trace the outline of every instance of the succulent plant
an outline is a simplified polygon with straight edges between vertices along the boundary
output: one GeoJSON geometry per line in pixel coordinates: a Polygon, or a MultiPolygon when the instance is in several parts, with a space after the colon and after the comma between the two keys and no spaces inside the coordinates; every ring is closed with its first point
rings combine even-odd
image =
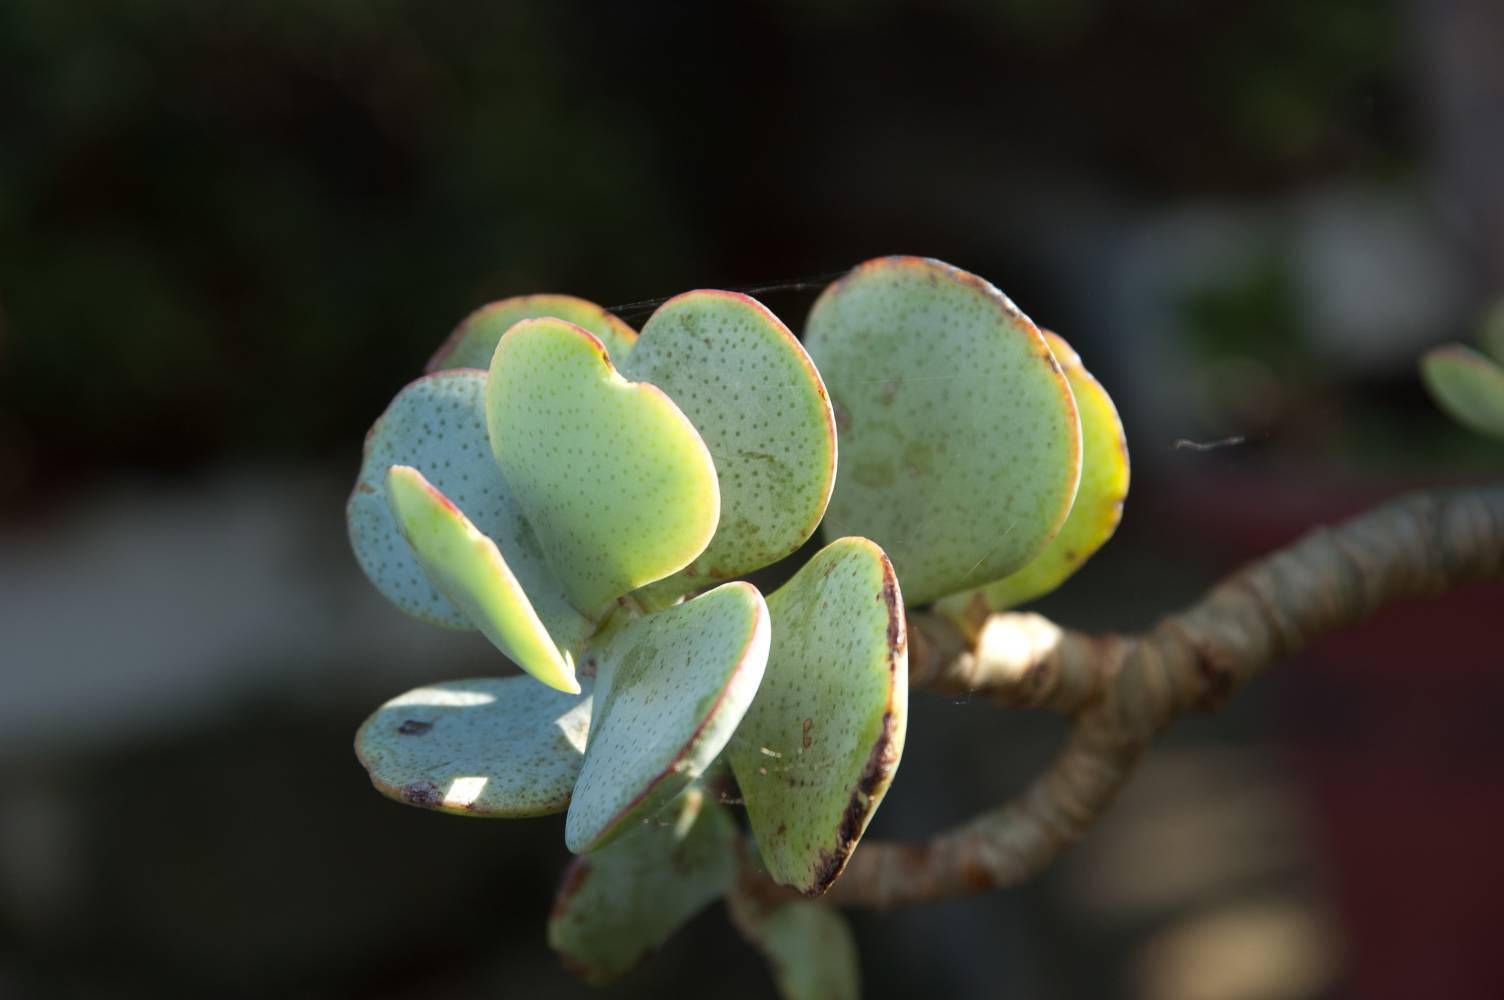
{"type": "Polygon", "coordinates": [[[477,630],[528,675],[430,683],[384,704],[358,731],[355,750],[380,792],[411,805],[470,816],[519,817],[565,812],[565,843],[574,854],[549,923],[549,939],[570,967],[592,983],[617,977],[713,899],[725,897],[742,933],[774,959],[785,996],[856,995],[855,950],[838,913],[818,902],[790,902],[746,889],[755,874],[815,897],[838,878],[895,776],[906,736],[908,638],[903,595],[962,623],[1054,588],[1113,532],[1127,485],[1127,457],[1113,404],[1062,339],[1041,332],[988,282],[935,260],[896,256],[866,262],[829,287],[814,306],[801,343],[763,304],[735,292],[696,290],[665,301],[638,332],[595,304],[556,294],[494,302],[468,317],[372,427],[347,512],[352,546],[371,583],[402,610],[439,626],[477,630]],[[828,543],[766,598],[742,576],[793,554],[822,526],[828,543]],[[745,832],[722,800],[733,781],[745,806],[745,832]]]}

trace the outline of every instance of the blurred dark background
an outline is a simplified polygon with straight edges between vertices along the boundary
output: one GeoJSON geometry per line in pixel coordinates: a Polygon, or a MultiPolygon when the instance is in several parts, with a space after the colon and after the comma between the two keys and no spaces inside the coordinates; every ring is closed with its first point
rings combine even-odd
{"type": "MultiPolygon", "coordinates": [[[[592,994],[559,969],[542,936],[556,872],[565,860],[559,822],[469,823],[393,806],[371,790],[349,747],[355,727],[378,702],[420,682],[501,670],[483,640],[425,629],[384,605],[362,580],[344,541],[342,507],[367,426],[463,314],[494,297],[566,291],[613,307],[700,287],[744,288],[825,275],[884,252],[934,255],[992,279],[1036,320],[1065,334],[1118,399],[1131,435],[1135,482],[1120,537],[1043,609],[1078,627],[1141,629],[1242,560],[1406,488],[1497,479],[1504,453],[1446,423],[1423,397],[1413,360],[1429,344],[1470,337],[1504,279],[1504,16],[1494,0],[1145,2],[1045,0],[671,4],[4,0],[0,29],[0,997],[443,997],[772,995],[771,979],[714,907],[620,987],[592,994]]],[[[856,921],[869,995],[1202,1000],[1504,995],[1504,893],[1499,586],[1469,586],[1444,601],[1404,606],[1273,671],[1218,716],[1179,726],[1090,839],[1028,888],[856,921]]],[[[906,763],[872,833],[920,837],[1018,789],[1061,737],[1057,721],[917,696],[906,763]]],[[[814,292],[797,286],[761,296],[797,330],[814,292]]]]}

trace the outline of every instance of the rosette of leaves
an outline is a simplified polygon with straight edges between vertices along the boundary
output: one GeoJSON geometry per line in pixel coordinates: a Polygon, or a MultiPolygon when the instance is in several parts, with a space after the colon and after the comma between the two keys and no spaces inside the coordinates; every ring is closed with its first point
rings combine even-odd
{"type": "Polygon", "coordinates": [[[838,878],[897,772],[907,725],[907,634],[903,604],[936,603],[959,623],[1054,588],[1112,533],[1127,485],[1126,453],[1112,403],[1062,341],[1040,332],[989,283],[937,261],[900,256],[862,264],[820,296],[800,343],[762,304],[737,293],[697,290],[666,301],[638,332],[599,307],[567,296],[526,296],[489,305],[468,318],[372,428],[348,511],[352,545],[371,582],[401,609],[440,626],[477,630],[529,675],[434,683],[390,700],[360,728],[356,752],[380,791],[410,805],[473,816],[516,817],[565,812],[565,843],[575,853],[549,922],[549,939],[571,969],[592,983],[614,979],[715,898],[726,898],[736,926],[772,960],[784,996],[856,996],[856,954],[840,915],[817,901],[795,902],[749,890],[749,874],[817,897],[838,878]],[[828,544],[767,598],[739,577],[795,552],[823,522],[828,544]],[[745,806],[745,831],[720,799],[733,781],[745,806]]]}

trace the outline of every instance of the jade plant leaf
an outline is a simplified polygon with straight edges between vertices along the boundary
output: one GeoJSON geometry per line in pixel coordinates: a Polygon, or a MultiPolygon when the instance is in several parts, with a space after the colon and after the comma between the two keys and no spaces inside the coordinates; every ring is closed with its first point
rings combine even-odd
{"type": "Polygon", "coordinates": [[[480,817],[529,817],[564,811],[582,765],[591,713],[591,695],[573,696],[543,687],[529,677],[510,677],[453,681],[415,689],[384,704],[360,727],[355,740],[356,753],[378,791],[400,802],[441,811],[480,817]]]}
{"type": "Polygon", "coordinates": [[[813,895],[824,892],[840,873],[891,783],[902,753],[907,721],[907,650],[904,613],[893,569],[879,548],[866,538],[842,538],[822,550],[767,601],[773,628],[772,644],[760,692],[726,752],[744,799],[751,828],[765,868],[775,881],[813,895]]]}
{"type": "Polygon", "coordinates": [[[568,969],[589,984],[604,985],[626,973],[688,921],[728,890],[737,872],[738,828],[725,808],[710,800],[698,789],[689,790],[659,816],[634,828],[609,846],[589,856],[576,858],[566,870],[548,924],[548,940],[568,969]]]}
{"type": "Polygon", "coordinates": [[[420,378],[401,390],[367,435],[362,465],[347,507],[348,534],[359,564],[378,590],[401,609],[432,624],[470,630],[478,625],[434,585],[396,523],[389,499],[388,474],[392,466],[411,466],[467,518],[475,530],[492,541],[557,646],[567,650],[578,647],[594,626],[574,609],[548,565],[533,532],[490,457],[484,414],[485,372],[458,369],[420,378]]]}
{"type": "Polygon", "coordinates": [[[508,657],[547,686],[572,694],[580,693],[572,658],[561,653],[493,541],[477,530],[458,508],[411,466],[394,466],[389,470],[387,491],[395,519],[429,581],[508,657]]]}
{"type": "Polygon", "coordinates": [[[736,582],[723,585],[682,604],[629,621],[600,650],[591,739],[566,820],[565,843],[575,854],[597,850],[631,827],[631,820],[651,816],[701,774],[724,748],[756,694],[766,664],[769,642],[769,613],[763,598],[751,584],[736,582]]]}
{"type": "Polygon", "coordinates": [[[1504,369],[1476,351],[1462,345],[1453,344],[1433,349],[1423,356],[1420,367],[1423,380],[1438,405],[1460,423],[1483,434],[1504,438],[1504,369]]]}
{"type": "Polygon", "coordinates": [[[1082,476],[1075,501],[1061,530],[1039,555],[1017,572],[972,591],[949,595],[937,603],[937,611],[956,622],[972,639],[987,616],[1013,607],[1050,592],[1066,580],[1111,537],[1118,525],[1129,484],[1129,462],[1126,438],[1120,418],[1108,393],[1083,365],[1078,355],[1063,338],[1049,331],[1042,331],[1069,381],[1078,408],[1082,431],[1082,476]]]}
{"type": "Polygon", "coordinates": [[[629,382],[616,372],[602,343],[586,331],[559,319],[521,320],[502,337],[494,354],[486,391],[486,410],[492,453],[574,606],[588,617],[599,618],[620,595],[680,570],[703,551],[717,528],[721,499],[712,456],[691,422],[662,390],[648,383],[629,382]]]}
{"type": "Polygon", "coordinates": [[[834,907],[815,901],[794,901],[770,905],[735,890],[727,898],[733,922],[745,939],[764,955],[771,970],[780,996],[785,1000],[857,1000],[860,996],[860,966],[855,939],[845,918],[834,907]]]}
{"type": "Polygon", "coordinates": [[[688,567],[649,590],[674,596],[763,567],[795,551],[816,529],[824,513],[835,478],[836,446],[834,419],[823,383],[808,355],[784,324],[759,302],[747,296],[725,291],[700,290],[682,294],[663,304],[644,325],[641,336],[621,367],[626,376],[653,383],[665,391],[694,423],[713,456],[721,490],[720,524],[708,547],[688,567]]]}
{"type": "Polygon", "coordinates": [[[497,343],[506,330],[523,319],[553,317],[575,324],[597,337],[616,360],[624,357],[637,337],[637,333],[625,322],[596,304],[573,296],[554,294],[534,294],[509,298],[483,306],[465,318],[428,362],[425,370],[430,373],[445,369],[465,368],[488,369],[497,343]]]}
{"type": "Polygon", "coordinates": [[[835,408],[840,444],[838,476],[826,519],[826,537],[851,534],[873,538],[891,557],[909,603],[916,605],[1011,574],[1037,555],[1062,526],[1073,500],[1081,470],[1080,426],[1068,382],[1037,329],[1000,291],[978,277],[934,260],[891,256],[867,262],[827,288],[811,310],[804,343],[823,374],[835,408]]]}

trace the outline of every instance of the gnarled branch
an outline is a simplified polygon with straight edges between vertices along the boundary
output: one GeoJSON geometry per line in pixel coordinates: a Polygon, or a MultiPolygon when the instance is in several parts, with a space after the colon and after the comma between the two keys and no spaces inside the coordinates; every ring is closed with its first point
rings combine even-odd
{"type": "Polygon", "coordinates": [[[1016,884],[1043,869],[1097,819],[1132,773],[1137,761],[1161,729],[1185,712],[1213,710],[1253,675],[1324,633],[1353,624],[1393,600],[1434,596],[1472,579],[1504,576],[1504,487],[1406,496],[1329,529],[1317,529],[1287,548],[1248,566],[1218,584],[1200,601],[1138,637],[1092,637],[1059,629],[1036,615],[999,614],[989,619],[971,648],[950,623],[933,615],[911,617],[911,685],[949,692],[972,691],[1010,705],[1051,708],[1074,716],[1068,743],[1044,773],[1016,799],[919,844],[864,842],[826,898],[841,905],[883,907],[924,902],[1016,884]]]}

